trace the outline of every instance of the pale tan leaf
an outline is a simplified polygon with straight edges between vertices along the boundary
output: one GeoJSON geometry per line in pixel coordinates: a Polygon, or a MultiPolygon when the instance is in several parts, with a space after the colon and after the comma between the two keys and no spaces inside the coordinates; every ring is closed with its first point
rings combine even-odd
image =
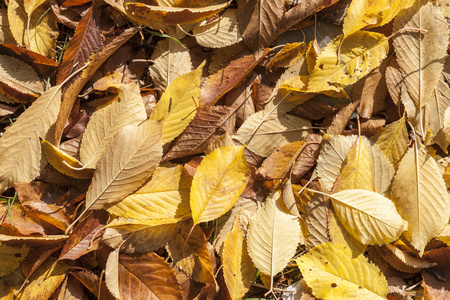
{"type": "Polygon", "coordinates": [[[163,247],[175,237],[179,230],[180,225],[177,219],[173,219],[149,221],[138,221],[127,219],[116,219],[108,225],[102,237],[102,241],[111,247],[116,248],[120,247],[121,251],[124,251],[128,253],[145,253],[158,250],[163,247]]]}
{"type": "Polygon", "coordinates": [[[182,218],[190,214],[189,197],[192,178],[186,171],[182,165],[165,165],[157,168],[153,174],[151,180],[134,193],[128,196],[118,203],[108,207],[108,212],[116,216],[140,220],[176,218],[182,218]]]}
{"type": "Polygon", "coordinates": [[[401,74],[399,65],[398,64],[397,59],[393,58],[391,58],[391,60],[388,65],[386,69],[385,75],[386,79],[386,85],[390,95],[393,101],[396,105],[399,105],[400,101],[401,84],[400,84],[403,79],[401,74]]]}
{"type": "MultiPolygon", "coordinates": [[[[447,152],[447,148],[450,143],[445,132],[445,119],[446,119],[445,115],[446,111],[450,106],[450,88],[448,82],[444,81],[444,76],[441,74],[439,77],[437,84],[433,93],[428,102],[429,114],[434,117],[430,118],[430,129],[433,136],[433,141],[439,145],[445,153],[447,152]]],[[[450,63],[448,58],[446,63],[450,63]]]]}
{"type": "Polygon", "coordinates": [[[7,15],[7,10],[6,8],[2,8],[1,10],[0,8],[0,43],[12,44],[16,43],[9,27],[9,23],[7,15]]]}
{"type": "Polygon", "coordinates": [[[399,215],[393,202],[389,199],[377,193],[371,191],[354,189],[355,190],[346,190],[330,195],[331,201],[339,219],[349,233],[364,244],[385,244],[394,241],[399,238],[400,234],[407,228],[407,222],[399,215]]]}
{"type": "Polygon", "coordinates": [[[10,88],[15,89],[21,93],[37,97],[44,92],[44,90],[39,78],[33,68],[24,62],[15,58],[8,56],[4,55],[0,55],[0,83],[5,84],[10,88]]]}
{"type": "Polygon", "coordinates": [[[249,253],[256,267],[263,273],[272,277],[278,273],[284,268],[295,253],[295,251],[300,241],[300,225],[297,218],[287,213],[287,209],[284,207],[278,191],[267,198],[264,205],[254,216],[250,221],[247,238],[247,245],[249,253]]]}
{"type": "Polygon", "coordinates": [[[94,168],[108,144],[116,133],[124,126],[134,124],[138,124],[146,119],[146,114],[142,98],[140,95],[139,86],[135,83],[128,84],[112,84],[108,86],[117,88],[119,92],[117,98],[110,104],[94,112],[85,130],[80,148],[80,158],[82,163],[88,168],[94,168]]]}
{"type": "Polygon", "coordinates": [[[300,140],[306,137],[311,130],[308,128],[312,125],[308,120],[287,114],[280,114],[276,111],[266,109],[250,116],[239,129],[237,133],[231,137],[236,139],[243,144],[247,144],[247,148],[258,155],[266,157],[273,153],[275,150],[288,143],[300,140]]]}
{"type": "Polygon", "coordinates": [[[429,262],[421,258],[417,258],[407,253],[402,251],[395,246],[391,244],[387,244],[376,248],[379,254],[394,268],[402,272],[411,273],[416,273],[425,268],[429,268],[435,266],[437,263],[429,262]]]}
{"type": "Polygon", "coordinates": [[[399,163],[405,153],[407,149],[408,139],[408,132],[407,132],[405,119],[403,116],[402,118],[386,126],[385,130],[376,138],[376,143],[393,165],[396,170],[399,163]]]}
{"type": "Polygon", "coordinates": [[[56,40],[58,36],[58,29],[56,25],[56,18],[54,14],[47,11],[51,9],[50,3],[43,1],[38,1],[43,4],[36,7],[31,7],[32,11],[31,14],[27,14],[24,7],[26,0],[13,0],[9,2],[8,9],[8,17],[12,34],[17,42],[21,46],[25,46],[30,50],[46,56],[52,57],[56,54],[53,50],[56,44],[56,40]]]}
{"type": "Polygon", "coordinates": [[[38,175],[44,166],[45,160],[42,153],[40,138],[45,139],[48,132],[51,127],[56,121],[61,103],[61,86],[55,86],[45,92],[23,113],[20,116],[13,125],[6,130],[0,140],[0,190],[3,191],[10,186],[11,182],[30,182],[38,175]]]}
{"type": "Polygon", "coordinates": [[[394,36],[393,41],[394,46],[397,56],[397,60],[404,78],[405,85],[414,102],[416,107],[422,107],[430,98],[436,86],[439,76],[443,69],[443,65],[447,55],[448,36],[449,32],[447,24],[440,21],[444,18],[441,11],[430,1],[425,1],[421,0],[418,4],[419,8],[416,5],[399,13],[394,23],[393,31],[395,32],[404,28],[419,28],[427,32],[421,32],[414,30],[405,31],[394,36]]]}
{"type": "Polygon", "coordinates": [[[368,262],[366,258],[361,255],[353,258],[350,250],[337,243],[328,243],[318,246],[312,249],[307,253],[296,259],[297,264],[303,275],[306,281],[307,285],[311,287],[315,296],[324,299],[385,299],[388,291],[388,285],[385,277],[375,265],[368,262]]]}
{"type": "Polygon", "coordinates": [[[222,256],[223,264],[224,279],[231,297],[231,299],[241,299],[250,288],[251,282],[256,270],[250,257],[247,251],[246,243],[244,241],[244,232],[242,229],[238,218],[236,218],[233,227],[232,231],[228,233],[225,239],[222,256]]]}
{"type": "Polygon", "coordinates": [[[324,138],[318,160],[316,170],[318,175],[324,191],[331,191],[336,180],[340,172],[341,167],[347,155],[347,154],[357,138],[357,136],[337,136],[331,135],[324,138]]]}
{"type": "Polygon", "coordinates": [[[166,38],[166,39],[159,41],[154,50],[151,58],[154,64],[149,67],[151,77],[156,84],[164,90],[175,78],[192,70],[192,64],[188,49],[184,47],[174,40],[170,38],[166,38]]]}
{"type": "MultiPolygon", "coordinates": [[[[374,145],[369,146],[369,150],[371,165],[373,172],[374,187],[374,191],[380,194],[385,195],[387,193],[393,179],[395,172],[393,166],[384,153],[377,144],[372,144],[374,145]]],[[[363,139],[367,146],[370,143],[367,139],[363,139]]]]}
{"type": "Polygon", "coordinates": [[[139,126],[128,125],[119,130],[110,142],[100,158],[90,186],[86,195],[86,206],[85,211],[103,208],[107,204],[112,204],[121,200],[144,183],[156,168],[160,161],[162,154],[161,134],[162,130],[162,124],[151,120],[147,120],[139,126]]]}
{"type": "Polygon", "coordinates": [[[421,145],[414,145],[414,147],[409,149],[401,161],[392,187],[392,200],[395,202],[400,215],[409,223],[408,230],[403,234],[422,255],[426,245],[431,238],[440,233],[447,223],[449,218],[449,208],[450,202],[443,178],[439,171],[436,163],[429,153],[425,151],[421,145]]]}
{"type": "Polygon", "coordinates": [[[330,209],[329,200],[324,196],[315,192],[314,194],[308,202],[306,206],[306,210],[307,214],[304,218],[305,228],[305,244],[308,250],[309,249],[326,242],[329,241],[328,226],[328,214],[330,209]]]}
{"type": "Polygon", "coordinates": [[[108,257],[106,264],[105,271],[105,282],[108,289],[111,293],[116,299],[120,299],[119,280],[119,276],[118,272],[119,268],[119,255],[120,247],[118,247],[118,248],[111,252],[108,257]]]}
{"type": "Polygon", "coordinates": [[[194,35],[198,44],[204,47],[213,48],[220,48],[228,46],[237,43],[242,39],[238,21],[237,16],[236,9],[228,9],[216,19],[211,22],[205,20],[199,23],[194,27],[193,32],[194,35]]]}

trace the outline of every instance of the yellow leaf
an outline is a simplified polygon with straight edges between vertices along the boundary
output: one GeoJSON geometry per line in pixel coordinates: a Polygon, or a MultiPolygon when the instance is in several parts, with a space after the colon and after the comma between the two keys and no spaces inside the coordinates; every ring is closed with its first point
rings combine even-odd
{"type": "Polygon", "coordinates": [[[359,31],[346,38],[342,43],[342,35],[338,37],[329,43],[318,56],[315,67],[309,79],[308,92],[314,93],[326,91],[334,91],[339,92],[345,87],[357,81],[366,75],[372,70],[379,66],[386,56],[389,50],[389,46],[388,39],[382,34],[365,31],[359,31]],[[340,45],[340,54],[338,58],[338,49],[340,45]]]}
{"type": "Polygon", "coordinates": [[[358,137],[354,144],[350,149],[342,165],[340,174],[339,174],[334,185],[333,191],[341,191],[351,189],[363,189],[371,191],[374,191],[374,184],[373,173],[369,149],[363,141],[362,137],[358,137]]]}
{"type": "Polygon", "coordinates": [[[312,288],[313,295],[322,299],[338,300],[359,299],[385,299],[388,291],[388,285],[384,276],[376,266],[368,262],[363,255],[353,258],[350,250],[337,243],[327,243],[318,246],[312,249],[307,253],[296,259],[297,264],[308,286],[312,288]]]}
{"type": "Polygon", "coordinates": [[[220,15],[217,19],[210,22],[204,20],[196,25],[193,29],[193,33],[195,37],[198,44],[204,47],[213,48],[220,48],[232,45],[237,43],[242,40],[238,22],[237,18],[236,9],[227,9],[224,13],[220,15]]]}
{"type": "Polygon", "coordinates": [[[223,147],[215,150],[204,158],[197,169],[192,182],[190,203],[194,224],[210,221],[219,217],[231,209],[245,188],[249,179],[249,172],[244,153],[244,147],[223,147]]]}
{"type": "Polygon", "coordinates": [[[228,233],[224,241],[222,258],[223,264],[224,279],[231,297],[231,299],[241,299],[249,289],[256,270],[250,257],[248,254],[246,245],[244,242],[244,232],[242,229],[238,218],[236,218],[231,232],[228,233]]]}
{"type": "Polygon", "coordinates": [[[279,193],[277,192],[267,198],[263,207],[259,209],[250,222],[247,235],[247,245],[249,254],[257,268],[263,273],[272,277],[284,269],[289,261],[294,255],[301,238],[301,231],[299,222],[297,217],[289,214],[282,201],[279,193]]]}
{"type": "Polygon", "coordinates": [[[408,133],[406,128],[406,124],[405,117],[402,118],[386,126],[386,127],[378,137],[376,143],[384,153],[394,166],[395,169],[397,169],[399,163],[405,153],[407,149],[408,140],[408,133]]]}
{"type": "Polygon", "coordinates": [[[49,299],[50,297],[60,285],[66,276],[65,272],[70,268],[63,262],[61,261],[54,263],[57,260],[51,257],[44,262],[32,275],[29,280],[29,284],[25,286],[24,290],[20,295],[20,299],[34,300],[49,299]]]}
{"type": "Polygon", "coordinates": [[[27,256],[30,249],[24,242],[21,248],[9,246],[3,243],[0,243],[0,277],[11,273],[25,260],[27,256]]]}
{"type": "Polygon", "coordinates": [[[107,208],[108,212],[116,216],[129,218],[139,220],[162,219],[173,218],[183,218],[190,214],[189,198],[192,178],[187,172],[182,165],[168,165],[157,168],[152,176],[151,180],[134,193],[128,196],[118,203],[107,208]]]}
{"type": "Polygon", "coordinates": [[[299,61],[303,56],[306,50],[306,46],[304,42],[298,43],[288,43],[280,50],[266,67],[268,68],[279,67],[287,67],[291,66],[299,61]]]}
{"type": "Polygon", "coordinates": [[[439,77],[442,71],[447,54],[448,38],[449,32],[447,24],[440,21],[445,18],[442,13],[430,0],[425,2],[421,0],[418,4],[398,14],[394,24],[393,31],[395,32],[404,28],[419,28],[427,32],[420,32],[415,30],[402,32],[394,36],[393,43],[397,56],[397,60],[404,78],[404,82],[409,93],[416,107],[422,107],[430,98],[436,86],[439,77]]]}
{"type": "Polygon", "coordinates": [[[149,177],[156,168],[162,156],[161,133],[161,124],[152,120],[147,120],[139,126],[128,125],[119,130],[112,139],[103,153],[97,165],[97,168],[86,195],[86,206],[85,211],[103,208],[107,204],[112,204],[121,200],[142,185],[149,177]]]}
{"type": "Polygon", "coordinates": [[[402,10],[411,7],[417,0],[407,0],[403,1],[393,0],[361,0],[359,1],[352,1],[348,9],[344,19],[343,30],[344,35],[347,36],[352,34],[359,30],[367,27],[368,28],[382,26],[388,23],[402,10]]]}
{"type": "Polygon", "coordinates": [[[443,231],[437,236],[438,239],[445,243],[449,246],[450,246],[450,225],[448,224],[447,224],[443,231]]]}
{"type": "Polygon", "coordinates": [[[74,158],[45,140],[41,141],[44,153],[49,164],[59,172],[63,174],[74,178],[83,179],[91,179],[93,175],[92,170],[88,169],[84,169],[78,170],[73,168],[83,168],[82,164],[74,158]]]}
{"type": "Polygon", "coordinates": [[[163,132],[162,140],[163,144],[171,141],[184,131],[194,117],[199,103],[200,91],[201,91],[200,86],[202,70],[205,63],[204,61],[197,69],[189,73],[181,75],[174,79],[163,94],[151,114],[149,119],[156,120],[164,119],[163,132]]]}
{"type": "Polygon", "coordinates": [[[8,10],[8,16],[11,32],[17,42],[21,46],[26,46],[30,50],[49,57],[53,57],[55,53],[54,49],[56,44],[56,40],[58,36],[58,28],[57,28],[55,15],[48,10],[51,10],[50,4],[46,1],[40,1],[33,3],[35,1],[15,0],[9,1],[8,10]]]}
{"type": "Polygon", "coordinates": [[[146,113],[142,98],[140,94],[139,86],[135,83],[125,84],[111,84],[105,83],[106,87],[113,87],[118,89],[118,96],[115,101],[106,106],[99,109],[93,113],[84,133],[80,149],[80,161],[88,168],[95,168],[95,167],[103,152],[114,135],[124,126],[134,124],[138,124],[146,119],[146,113]]]}
{"type": "Polygon", "coordinates": [[[55,86],[45,92],[23,113],[19,117],[11,127],[7,128],[0,140],[0,191],[3,191],[9,187],[12,182],[30,182],[39,174],[44,165],[45,161],[42,155],[42,150],[39,138],[45,139],[47,134],[51,127],[56,121],[61,103],[61,86],[55,86]]]}
{"type": "Polygon", "coordinates": [[[340,221],[352,236],[364,244],[385,244],[394,241],[399,238],[400,234],[407,228],[407,222],[399,215],[393,202],[389,199],[377,193],[365,190],[353,189],[355,190],[346,190],[330,195],[333,206],[340,221]]]}
{"type": "Polygon", "coordinates": [[[290,91],[305,92],[306,92],[308,84],[309,78],[309,76],[294,76],[284,81],[280,87],[280,88],[285,89],[290,91]]]}
{"type": "Polygon", "coordinates": [[[450,205],[449,196],[443,179],[435,160],[427,153],[422,145],[415,144],[413,148],[408,149],[399,166],[392,187],[392,199],[396,204],[400,215],[409,223],[408,230],[403,234],[419,252],[423,254],[425,246],[432,237],[440,233],[446,225],[449,219],[449,209],[450,205]]]}

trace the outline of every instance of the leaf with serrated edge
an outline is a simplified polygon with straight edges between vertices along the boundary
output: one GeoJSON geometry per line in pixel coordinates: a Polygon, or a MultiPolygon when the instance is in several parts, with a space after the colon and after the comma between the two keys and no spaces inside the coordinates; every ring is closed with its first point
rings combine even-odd
{"type": "Polygon", "coordinates": [[[366,75],[372,70],[379,66],[388,53],[389,47],[388,39],[383,34],[365,31],[357,31],[342,42],[342,35],[330,42],[318,56],[314,70],[311,74],[308,86],[308,92],[315,93],[315,92],[332,91],[340,92],[342,88],[355,82],[366,75]],[[338,59],[338,49],[340,46],[340,54],[338,59]]]}
{"type": "Polygon", "coordinates": [[[374,187],[374,191],[378,193],[383,195],[387,193],[393,179],[395,171],[391,163],[386,156],[381,150],[377,143],[370,146],[370,142],[364,137],[364,143],[368,146],[370,157],[371,164],[373,172],[374,187]]]}
{"type": "Polygon", "coordinates": [[[205,63],[204,61],[196,70],[179,76],[173,80],[161,97],[151,114],[149,119],[156,120],[164,120],[162,140],[163,144],[171,141],[183,132],[195,116],[200,95],[200,86],[202,70],[205,63]]]}
{"type": "Polygon", "coordinates": [[[154,253],[149,253],[140,255],[131,255],[121,254],[119,257],[118,271],[119,275],[119,281],[120,299],[133,299],[136,295],[136,291],[139,291],[139,296],[142,299],[172,299],[176,300],[181,299],[181,288],[177,280],[174,272],[169,263],[165,262],[163,258],[154,253]]]}
{"type": "Polygon", "coordinates": [[[287,114],[278,114],[277,111],[273,111],[265,109],[254,114],[248,118],[233,137],[243,144],[247,144],[247,148],[258,155],[266,157],[273,153],[277,149],[286,144],[300,140],[306,137],[311,130],[307,127],[311,126],[311,121],[287,114]]]}
{"type": "Polygon", "coordinates": [[[406,124],[405,117],[402,118],[388,125],[376,139],[376,143],[379,147],[384,153],[393,165],[396,170],[399,163],[405,153],[407,149],[408,140],[408,133],[406,128],[406,124]]]}
{"type": "Polygon", "coordinates": [[[443,230],[449,219],[449,209],[450,205],[449,196],[444,181],[436,163],[429,153],[425,152],[424,147],[416,144],[413,148],[408,149],[399,166],[392,187],[392,199],[395,203],[400,214],[409,223],[408,230],[403,234],[422,255],[425,247],[429,240],[443,230]]]}
{"type": "Polygon", "coordinates": [[[415,273],[420,272],[421,269],[433,267],[437,263],[429,262],[420,258],[415,257],[407,253],[402,251],[395,246],[391,244],[387,244],[376,248],[378,252],[393,268],[402,272],[411,273],[415,273]]]}
{"type": "Polygon", "coordinates": [[[119,91],[117,99],[105,107],[101,108],[94,112],[85,130],[80,148],[80,160],[87,168],[95,168],[97,163],[108,144],[116,133],[124,126],[134,124],[138,124],[146,119],[146,114],[145,109],[137,83],[131,83],[129,84],[121,84],[117,85],[113,84],[109,86],[118,88],[119,91]]]}
{"type": "Polygon", "coordinates": [[[250,257],[248,254],[246,245],[244,241],[244,232],[241,227],[239,222],[239,218],[236,218],[231,232],[228,233],[225,239],[224,243],[222,256],[223,264],[224,279],[232,299],[241,299],[250,288],[251,282],[256,270],[250,257]]]}
{"type": "Polygon", "coordinates": [[[235,147],[231,146],[216,149],[215,151],[207,155],[202,161],[198,167],[193,179],[191,189],[190,203],[194,224],[197,224],[215,219],[226,213],[235,203],[245,188],[250,177],[248,168],[244,153],[244,147],[235,147]]]}
{"type": "Polygon", "coordinates": [[[351,189],[363,189],[371,191],[374,191],[374,187],[373,172],[370,157],[369,149],[363,141],[363,137],[358,137],[354,144],[350,149],[341,167],[341,171],[334,184],[333,191],[339,191],[351,189]]]}
{"type": "Polygon", "coordinates": [[[350,35],[355,32],[366,27],[373,27],[382,26],[388,23],[402,10],[411,7],[415,2],[415,0],[398,1],[396,0],[365,0],[361,1],[352,1],[346,13],[343,25],[343,32],[345,36],[350,35]]]}
{"type": "Polygon", "coordinates": [[[37,97],[44,92],[44,90],[39,78],[33,68],[24,62],[15,58],[8,56],[4,55],[0,55],[0,82],[24,94],[31,95],[37,97]]]}
{"type": "Polygon", "coordinates": [[[388,284],[385,277],[376,266],[368,262],[364,256],[360,255],[353,259],[351,251],[340,244],[336,243],[327,243],[318,246],[312,249],[307,253],[295,260],[308,286],[312,288],[313,295],[322,299],[338,300],[357,299],[385,299],[388,291],[388,284]]]}
{"type": "Polygon", "coordinates": [[[340,172],[341,167],[350,149],[354,143],[358,136],[347,136],[331,135],[324,138],[321,149],[317,162],[317,166],[316,170],[318,175],[324,191],[331,191],[332,188],[340,172]]]}
{"type": "Polygon", "coordinates": [[[352,189],[354,190],[346,190],[330,195],[331,200],[339,219],[349,233],[364,244],[385,244],[394,241],[399,238],[400,234],[407,228],[407,222],[401,218],[393,202],[389,199],[375,192],[364,190],[352,189]]]}
{"type": "Polygon", "coordinates": [[[83,179],[91,179],[93,174],[93,170],[85,169],[73,169],[76,168],[83,168],[82,164],[76,159],[66,153],[45,140],[42,140],[41,142],[44,153],[47,160],[49,164],[59,172],[63,174],[74,178],[83,179]]]}
{"type": "Polygon", "coordinates": [[[111,293],[116,299],[120,299],[119,280],[119,276],[118,272],[119,266],[119,255],[120,247],[118,247],[118,248],[111,252],[108,257],[106,264],[105,271],[105,282],[108,289],[111,293]]]}
{"type": "Polygon", "coordinates": [[[204,47],[213,48],[220,48],[228,46],[237,43],[242,39],[240,30],[235,9],[228,9],[215,20],[211,22],[205,20],[199,23],[194,27],[193,32],[194,35],[198,44],[204,47]]]}
{"type": "Polygon", "coordinates": [[[160,161],[162,155],[161,132],[162,127],[161,124],[152,120],[147,120],[139,126],[128,125],[119,130],[109,143],[98,162],[95,173],[86,195],[86,206],[85,211],[103,208],[107,204],[112,204],[121,200],[144,183],[156,168],[160,161]]]}
{"type": "Polygon", "coordinates": [[[165,165],[157,168],[153,174],[151,180],[134,193],[128,196],[118,203],[107,208],[109,213],[116,216],[129,218],[139,220],[162,219],[171,218],[181,218],[190,214],[189,198],[192,178],[187,172],[182,165],[165,165]]]}
{"type": "Polygon", "coordinates": [[[247,235],[247,245],[249,254],[257,268],[263,273],[272,277],[281,271],[287,264],[294,254],[300,241],[301,231],[297,217],[290,215],[282,202],[279,193],[277,192],[267,198],[263,207],[257,211],[250,222],[247,235]]]}
{"type": "Polygon", "coordinates": [[[119,218],[107,225],[107,227],[101,241],[113,248],[116,248],[120,246],[121,251],[124,251],[128,253],[145,253],[155,251],[164,246],[175,237],[179,230],[180,224],[178,223],[179,219],[164,219],[144,221],[135,221],[135,220],[119,218]]]}
{"type": "Polygon", "coordinates": [[[400,69],[404,77],[404,82],[411,97],[414,102],[416,107],[423,106],[430,98],[435,88],[447,55],[448,36],[449,32],[447,24],[438,20],[444,18],[441,11],[430,1],[425,2],[421,0],[417,5],[399,13],[394,22],[393,33],[405,28],[419,28],[426,31],[426,33],[418,31],[405,31],[393,37],[393,43],[400,69]]]}
{"type": "Polygon", "coordinates": [[[168,38],[158,42],[152,54],[153,65],[149,67],[151,77],[155,83],[163,89],[166,89],[174,79],[183,74],[191,72],[192,66],[190,55],[188,49],[176,41],[170,38],[168,38]]]}
{"type": "Polygon", "coordinates": [[[44,165],[45,160],[43,159],[41,146],[39,138],[45,139],[47,133],[56,120],[61,103],[61,93],[60,86],[55,86],[45,92],[23,113],[19,117],[13,125],[6,130],[0,140],[0,191],[3,191],[9,187],[12,182],[30,182],[39,174],[44,165]]]}

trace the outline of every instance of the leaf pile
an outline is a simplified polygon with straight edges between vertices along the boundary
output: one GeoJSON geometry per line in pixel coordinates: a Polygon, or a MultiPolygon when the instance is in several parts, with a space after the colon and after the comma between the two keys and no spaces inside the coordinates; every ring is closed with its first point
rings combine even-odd
{"type": "Polygon", "coordinates": [[[106,0],[101,2],[86,0],[42,1],[11,0],[0,8],[0,201],[0,299],[236,299],[260,297],[291,299],[442,299],[450,297],[450,159],[450,76],[448,6],[445,1],[333,0],[293,1],[149,0],[140,2],[106,0]]]}

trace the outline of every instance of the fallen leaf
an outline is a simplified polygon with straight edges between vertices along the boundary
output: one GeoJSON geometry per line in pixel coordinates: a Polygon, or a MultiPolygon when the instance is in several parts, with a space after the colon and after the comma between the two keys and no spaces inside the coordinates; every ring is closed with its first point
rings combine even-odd
{"type": "Polygon", "coordinates": [[[29,252],[30,248],[24,243],[20,248],[16,247],[12,247],[5,244],[0,244],[0,260],[2,263],[0,269],[0,276],[4,276],[13,272],[26,258],[29,252]]]}
{"type": "Polygon", "coordinates": [[[295,260],[305,279],[308,286],[312,288],[313,295],[319,298],[326,299],[346,299],[360,297],[367,299],[385,299],[388,291],[388,285],[385,277],[376,266],[368,262],[366,258],[361,255],[354,259],[350,250],[337,243],[327,243],[318,246],[312,249],[307,253],[295,260]]]}

